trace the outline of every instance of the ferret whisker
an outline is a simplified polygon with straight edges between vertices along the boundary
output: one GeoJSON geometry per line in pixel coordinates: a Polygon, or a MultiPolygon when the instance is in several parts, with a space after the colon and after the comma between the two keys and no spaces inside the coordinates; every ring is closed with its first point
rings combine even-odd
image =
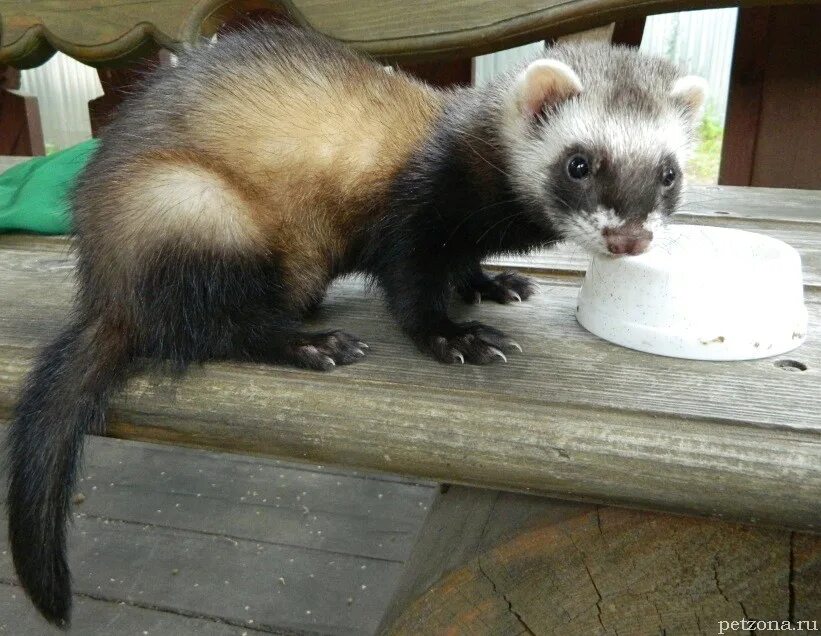
{"type": "Polygon", "coordinates": [[[456,233],[466,222],[480,213],[499,206],[507,205],[516,201],[516,197],[515,198],[507,199],[483,206],[472,211],[459,221],[443,244],[444,245],[448,243],[453,238],[456,233]]]}
{"type": "Polygon", "coordinates": [[[524,213],[519,211],[514,213],[499,220],[494,223],[490,226],[476,239],[475,243],[479,244],[484,237],[497,226],[504,222],[519,216],[522,216],[524,213]]]}

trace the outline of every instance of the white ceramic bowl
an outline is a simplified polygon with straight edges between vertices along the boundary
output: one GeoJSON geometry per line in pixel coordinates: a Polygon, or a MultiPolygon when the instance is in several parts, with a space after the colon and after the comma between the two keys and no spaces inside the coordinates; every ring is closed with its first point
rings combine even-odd
{"type": "Polygon", "coordinates": [[[704,226],[671,225],[646,253],[631,257],[595,256],[589,266],[578,298],[577,319],[581,325],[596,335],[619,345],[659,355],[705,360],[738,360],[760,358],[784,353],[797,347],[804,341],[807,331],[807,312],[804,304],[801,262],[798,252],[784,242],[764,235],[733,229],[704,226]]]}

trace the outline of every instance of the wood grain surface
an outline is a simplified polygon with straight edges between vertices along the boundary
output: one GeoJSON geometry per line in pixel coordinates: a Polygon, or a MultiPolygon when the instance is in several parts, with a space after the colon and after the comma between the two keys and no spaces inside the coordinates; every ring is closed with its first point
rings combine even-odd
{"type": "MultiPolygon", "coordinates": [[[[464,0],[445,2],[438,0],[280,0],[0,0],[0,22],[2,26],[0,61],[22,68],[39,65],[57,49],[88,64],[103,64],[139,58],[161,46],[174,51],[198,41],[202,33],[212,33],[232,10],[268,8],[287,15],[292,22],[310,27],[388,61],[432,59],[443,56],[471,56],[599,26],[612,22],[641,18],[649,14],[704,8],[703,0],[648,0],[639,3],[626,0],[464,0]]],[[[710,6],[746,6],[803,3],[811,0],[719,0],[710,6]]]]}
{"type": "MultiPolygon", "coordinates": [[[[434,486],[404,482],[392,476],[364,475],[317,465],[297,466],[274,460],[99,438],[90,439],[72,511],[69,538],[75,604],[71,635],[100,636],[153,634],[173,636],[261,634],[329,634],[365,636],[374,633],[434,496],[434,486]]],[[[0,635],[43,636],[62,633],[46,625],[18,585],[6,544],[0,551],[0,635]]],[[[6,486],[0,477],[0,508],[6,486]]],[[[4,514],[0,534],[6,534],[4,514]]]]}
{"type": "MultiPolygon", "coordinates": [[[[578,326],[574,314],[579,272],[558,272],[549,262],[539,280],[542,293],[530,302],[514,305],[454,306],[455,316],[486,321],[508,332],[522,344],[525,353],[510,357],[509,363],[484,367],[440,365],[417,352],[386,315],[379,297],[354,279],[335,284],[314,326],[342,328],[362,336],[372,347],[365,362],[326,374],[260,365],[212,364],[193,370],[181,383],[160,377],[137,377],[111,410],[109,436],[285,457],[417,476],[443,481],[553,495],[565,498],[717,516],[815,530],[821,529],[821,345],[817,337],[821,320],[821,291],[811,283],[806,288],[811,337],[799,350],[776,359],[728,363],[687,361],[638,353],[601,341],[578,326]],[[790,372],[775,363],[786,358],[803,363],[808,370],[790,372]]],[[[0,387],[0,417],[10,415],[18,387],[37,349],[58,332],[70,304],[73,261],[65,240],[10,235],[0,238],[0,387]]],[[[809,248],[818,230],[818,222],[736,218],[733,212],[753,190],[721,189],[711,194],[712,206],[726,225],[778,227],[793,231],[813,275],[819,275],[809,248]]],[[[792,197],[812,206],[812,195],[782,191],[781,215],[792,197]]]]}
{"type": "MultiPolygon", "coordinates": [[[[470,538],[460,544],[463,562],[453,561],[447,552],[435,563],[458,563],[403,608],[397,605],[398,616],[387,615],[380,633],[401,636],[424,634],[449,634],[455,636],[507,636],[513,634],[570,636],[595,635],[720,634],[720,620],[725,634],[750,634],[750,630],[731,629],[732,622],[744,620],[791,622],[796,633],[813,633],[799,628],[798,621],[814,621],[821,615],[818,582],[821,578],[821,537],[774,529],[746,527],[737,524],[604,507],[557,505],[544,499],[512,496],[483,510],[477,490],[455,488],[450,504],[469,519],[460,523],[437,500],[428,523],[438,515],[446,526],[464,527],[470,538]],[[494,542],[483,527],[516,515],[528,517],[510,524],[518,530],[494,542]]],[[[436,556],[436,548],[445,549],[430,532],[423,546],[436,556]]]]}

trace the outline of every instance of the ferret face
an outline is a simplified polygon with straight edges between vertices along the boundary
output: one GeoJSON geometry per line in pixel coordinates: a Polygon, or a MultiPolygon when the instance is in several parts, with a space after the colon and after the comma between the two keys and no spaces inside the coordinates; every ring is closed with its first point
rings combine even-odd
{"type": "Polygon", "coordinates": [[[705,97],[705,83],[699,78],[672,78],[668,88],[652,91],[646,85],[631,83],[629,78],[585,87],[575,71],[559,60],[543,59],[532,63],[518,76],[512,90],[507,123],[511,173],[515,185],[541,212],[543,220],[559,235],[594,252],[633,256],[647,250],[679,203],[684,167],[693,130],[705,97]]]}
{"type": "MultiPolygon", "coordinates": [[[[545,216],[562,236],[593,251],[621,255],[633,255],[643,253],[662,230],[665,222],[676,209],[680,195],[686,142],[678,132],[675,122],[671,122],[667,136],[657,128],[641,126],[630,135],[624,133],[621,145],[615,141],[620,131],[615,121],[595,129],[591,125],[584,136],[565,136],[553,126],[551,142],[559,142],[563,136],[564,144],[550,149],[549,158],[544,164],[545,177],[541,184],[541,199],[545,216]]],[[[588,126],[586,121],[579,119],[569,125],[588,126]]],[[[557,126],[568,125],[563,121],[556,121],[557,126]]]]}

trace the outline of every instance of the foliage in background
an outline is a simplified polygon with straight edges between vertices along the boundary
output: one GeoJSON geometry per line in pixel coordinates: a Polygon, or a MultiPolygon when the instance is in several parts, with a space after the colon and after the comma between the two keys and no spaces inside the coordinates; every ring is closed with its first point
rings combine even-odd
{"type": "Polygon", "coordinates": [[[724,129],[719,118],[712,108],[708,108],[699,127],[699,140],[686,169],[686,173],[690,183],[705,184],[717,184],[724,129]]]}

